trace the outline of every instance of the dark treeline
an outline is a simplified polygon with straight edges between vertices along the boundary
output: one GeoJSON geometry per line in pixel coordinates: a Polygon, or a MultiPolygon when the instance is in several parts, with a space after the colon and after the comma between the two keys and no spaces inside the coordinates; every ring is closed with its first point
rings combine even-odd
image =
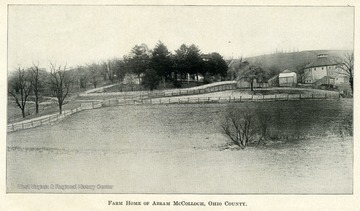
{"type": "Polygon", "coordinates": [[[226,62],[220,54],[215,52],[208,54],[203,54],[197,45],[187,45],[183,44],[173,53],[169,51],[165,44],[159,41],[153,49],[149,49],[146,44],[136,45],[131,49],[130,53],[120,58],[109,59],[105,61],[72,67],[68,67],[54,64],[50,62],[47,66],[42,66],[34,63],[29,67],[17,67],[15,71],[10,74],[8,84],[8,92],[10,97],[12,97],[16,105],[21,109],[23,118],[26,114],[25,109],[27,100],[35,102],[36,113],[39,113],[39,104],[47,98],[51,97],[57,101],[60,114],[62,111],[62,107],[69,100],[66,100],[72,93],[91,88],[96,88],[102,85],[116,83],[131,90],[136,86],[142,86],[147,89],[152,90],[157,88],[160,84],[164,87],[181,87],[183,81],[189,81],[190,79],[198,84],[203,83],[208,83],[215,79],[222,79],[226,76],[228,67],[226,62]]]}
{"type": "Polygon", "coordinates": [[[199,48],[193,44],[188,46],[183,44],[172,54],[160,40],[153,49],[149,49],[146,44],[136,45],[133,47],[128,55],[124,55],[123,58],[110,60],[99,63],[95,63],[77,67],[76,69],[78,73],[81,88],[86,88],[87,84],[91,83],[96,88],[100,81],[109,83],[120,82],[126,85],[132,89],[134,85],[141,84],[146,88],[152,90],[157,88],[159,84],[166,88],[166,84],[170,84],[174,87],[181,87],[181,80],[185,80],[191,77],[198,82],[208,83],[214,78],[225,78],[228,67],[222,56],[218,53],[203,54],[199,48]]]}

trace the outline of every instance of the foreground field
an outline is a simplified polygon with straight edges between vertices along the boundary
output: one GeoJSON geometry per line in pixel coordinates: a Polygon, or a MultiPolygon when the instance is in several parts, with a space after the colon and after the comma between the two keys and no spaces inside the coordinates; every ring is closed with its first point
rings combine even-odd
{"type": "Polygon", "coordinates": [[[287,136],[295,135],[308,137],[303,139],[276,140],[257,148],[249,148],[242,150],[228,146],[229,141],[220,133],[219,129],[227,104],[138,106],[128,107],[111,107],[78,113],[57,124],[8,134],[7,145],[7,192],[72,192],[91,193],[100,192],[123,193],[352,193],[352,137],[343,138],[338,135],[344,125],[352,119],[352,100],[326,101],[308,101],[296,102],[241,103],[237,105],[245,109],[255,108],[268,110],[272,116],[271,129],[272,133],[287,136]],[[74,189],[26,189],[21,184],[48,185],[52,184],[69,185],[79,184],[96,185],[114,185],[111,189],[74,189]]]}

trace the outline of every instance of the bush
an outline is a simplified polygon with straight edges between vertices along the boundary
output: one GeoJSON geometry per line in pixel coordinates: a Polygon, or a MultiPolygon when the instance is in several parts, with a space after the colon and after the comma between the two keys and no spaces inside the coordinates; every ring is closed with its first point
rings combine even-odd
{"type": "Polygon", "coordinates": [[[223,134],[229,138],[233,143],[237,145],[243,149],[250,145],[258,145],[267,138],[270,116],[264,111],[259,109],[249,108],[247,107],[242,109],[235,105],[228,106],[225,116],[225,118],[221,125],[221,130],[223,134]]]}
{"type": "Polygon", "coordinates": [[[144,87],[149,89],[152,90],[156,89],[159,84],[159,83],[161,80],[162,79],[158,76],[156,71],[152,69],[147,69],[142,79],[142,83],[144,86],[144,87]]]}

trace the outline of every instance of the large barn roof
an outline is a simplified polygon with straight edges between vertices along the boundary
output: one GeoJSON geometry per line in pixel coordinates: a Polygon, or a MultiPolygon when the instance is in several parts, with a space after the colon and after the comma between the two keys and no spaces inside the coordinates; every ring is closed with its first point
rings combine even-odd
{"type": "Polygon", "coordinates": [[[316,60],[306,66],[305,68],[319,67],[323,66],[327,66],[336,65],[336,62],[331,59],[328,57],[318,57],[316,60]]]}

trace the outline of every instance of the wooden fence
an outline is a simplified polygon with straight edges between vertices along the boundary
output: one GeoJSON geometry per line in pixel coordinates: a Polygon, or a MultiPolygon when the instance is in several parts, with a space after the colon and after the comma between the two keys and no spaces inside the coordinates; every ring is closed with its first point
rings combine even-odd
{"type": "Polygon", "coordinates": [[[138,99],[126,99],[128,100],[120,99],[112,99],[106,100],[102,102],[103,106],[128,105],[138,105],[147,104],[151,105],[166,104],[178,104],[201,103],[223,103],[244,102],[248,102],[255,101],[253,102],[270,101],[279,101],[302,100],[311,99],[316,100],[335,99],[339,99],[341,95],[335,94],[322,94],[324,95],[318,94],[277,94],[273,95],[242,95],[238,97],[187,97],[165,98],[160,98],[138,99]]]}
{"type": "Polygon", "coordinates": [[[89,103],[82,103],[80,107],[68,110],[63,111],[62,114],[55,114],[49,115],[31,120],[27,120],[16,123],[10,124],[7,125],[7,132],[11,132],[21,130],[37,127],[50,124],[56,122],[65,118],[66,117],[84,110],[92,109],[101,107],[102,106],[101,102],[93,102],[89,103]]]}
{"type": "Polygon", "coordinates": [[[231,83],[212,86],[204,88],[194,89],[179,89],[175,90],[157,91],[141,91],[125,92],[121,92],[99,93],[81,94],[78,96],[116,96],[117,99],[122,99],[124,100],[129,99],[133,100],[134,99],[147,99],[151,98],[170,97],[178,96],[191,95],[201,94],[229,90],[233,90],[237,88],[236,83],[232,82],[231,83]]]}

